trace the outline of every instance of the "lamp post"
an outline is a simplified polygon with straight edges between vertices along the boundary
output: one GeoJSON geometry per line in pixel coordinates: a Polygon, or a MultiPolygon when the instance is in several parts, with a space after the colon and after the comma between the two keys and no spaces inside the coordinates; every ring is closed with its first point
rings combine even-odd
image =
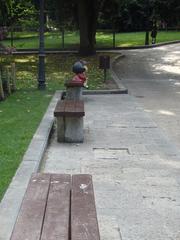
{"type": "Polygon", "coordinates": [[[40,5],[40,10],[39,21],[40,25],[39,30],[39,58],[38,75],[38,89],[43,90],[46,88],[45,79],[45,59],[44,42],[44,0],[41,0],[39,1],[40,5]]]}
{"type": "Polygon", "coordinates": [[[146,12],[145,26],[146,30],[144,31],[146,31],[145,36],[145,45],[149,45],[149,25],[150,11],[150,4],[149,0],[146,0],[145,3],[145,14],[146,12]]]}

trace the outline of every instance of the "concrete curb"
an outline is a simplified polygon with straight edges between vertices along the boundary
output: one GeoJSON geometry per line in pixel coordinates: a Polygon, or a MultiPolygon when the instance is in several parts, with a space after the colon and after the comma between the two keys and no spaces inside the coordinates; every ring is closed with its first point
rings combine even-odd
{"type": "Polygon", "coordinates": [[[118,77],[116,73],[113,69],[114,64],[121,58],[125,57],[123,56],[125,55],[121,54],[115,57],[111,60],[111,69],[110,67],[111,74],[115,82],[119,88],[123,93],[128,94],[128,90],[122,83],[118,77]]]}
{"type": "Polygon", "coordinates": [[[145,45],[135,46],[129,47],[131,46],[127,47],[117,47],[114,49],[111,50],[114,52],[117,50],[129,50],[133,49],[131,50],[140,49],[154,48],[158,47],[168,45],[180,43],[180,40],[175,40],[177,41],[173,41],[161,43],[150,45],[145,45]]]}
{"type": "Polygon", "coordinates": [[[53,112],[56,104],[59,98],[61,97],[62,91],[58,91],[54,96],[51,101],[47,110],[39,126],[32,139],[20,165],[16,172],[16,173],[11,182],[0,204],[0,224],[1,228],[0,233],[0,240],[9,240],[18,214],[21,203],[27,187],[28,183],[33,172],[37,172],[39,170],[43,156],[47,146],[49,138],[53,125],[54,121],[53,112]]]}
{"type": "Polygon", "coordinates": [[[118,89],[103,90],[95,90],[83,91],[83,95],[97,95],[112,94],[125,94],[127,93],[126,89],[125,89],[122,87],[118,89]]]}

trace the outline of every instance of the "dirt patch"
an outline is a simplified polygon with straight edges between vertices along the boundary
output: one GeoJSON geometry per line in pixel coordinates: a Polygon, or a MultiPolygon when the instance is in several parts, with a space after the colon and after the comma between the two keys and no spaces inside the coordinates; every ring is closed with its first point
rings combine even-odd
{"type": "Polygon", "coordinates": [[[102,88],[103,89],[109,89],[107,90],[114,89],[119,89],[117,84],[116,83],[113,79],[107,79],[106,82],[103,83],[102,88]]]}

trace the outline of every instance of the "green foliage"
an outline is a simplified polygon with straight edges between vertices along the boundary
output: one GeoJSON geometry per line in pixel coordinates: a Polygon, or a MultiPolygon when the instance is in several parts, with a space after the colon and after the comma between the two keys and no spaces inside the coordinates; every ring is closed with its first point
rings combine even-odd
{"type": "Polygon", "coordinates": [[[101,27],[109,28],[113,27],[122,31],[126,31],[145,30],[147,27],[147,21],[150,22],[154,19],[158,20],[160,22],[164,22],[168,27],[174,26],[174,27],[178,25],[180,21],[180,2],[177,0],[132,0],[110,1],[106,0],[102,2],[102,6],[100,10],[99,21],[101,27]]]}
{"type": "Polygon", "coordinates": [[[9,20],[10,13],[12,8],[12,0],[0,0],[0,26],[4,26],[8,24],[9,20]]]}
{"type": "Polygon", "coordinates": [[[37,15],[38,17],[37,12],[34,5],[30,2],[32,1],[17,0],[13,0],[12,4],[11,13],[11,25],[19,25],[19,28],[20,26],[23,31],[26,26],[32,28],[36,22],[36,27],[39,25],[37,15]]]}
{"type": "Polygon", "coordinates": [[[74,0],[73,1],[71,0],[47,0],[46,3],[46,8],[48,12],[48,16],[53,20],[53,23],[58,29],[65,28],[69,30],[71,30],[75,28],[76,25],[77,27],[77,18],[76,5],[74,0]]]}

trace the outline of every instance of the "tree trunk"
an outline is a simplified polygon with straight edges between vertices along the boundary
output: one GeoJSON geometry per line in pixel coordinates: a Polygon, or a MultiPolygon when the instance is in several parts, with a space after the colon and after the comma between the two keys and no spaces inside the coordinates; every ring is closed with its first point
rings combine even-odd
{"type": "Polygon", "coordinates": [[[78,18],[79,22],[80,38],[80,46],[79,51],[80,55],[90,55],[95,54],[95,39],[97,23],[98,11],[98,5],[97,0],[77,0],[78,6],[78,18]]]}
{"type": "Polygon", "coordinates": [[[145,45],[149,45],[149,28],[150,28],[149,24],[149,20],[147,17],[146,21],[146,25],[145,23],[146,28],[145,39],[145,45]]]}
{"type": "Polygon", "coordinates": [[[145,45],[149,45],[149,32],[150,31],[146,30],[145,37],[145,45]]]}

